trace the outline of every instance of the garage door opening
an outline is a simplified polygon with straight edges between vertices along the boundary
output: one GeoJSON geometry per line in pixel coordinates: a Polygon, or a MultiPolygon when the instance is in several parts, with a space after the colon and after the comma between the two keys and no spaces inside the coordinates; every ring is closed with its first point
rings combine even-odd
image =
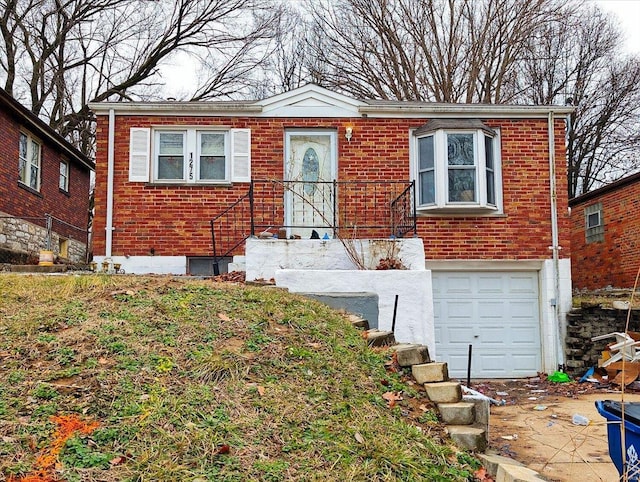
{"type": "Polygon", "coordinates": [[[539,282],[537,272],[462,272],[432,271],[433,284],[436,348],[437,359],[448,363],[449,373],[452,377],[465,378],[467,371],[468,345],[473,345],[471,372],[472,378],[517,378],[535,376],[541,369],[542,354],[540,328],[539,282]]]}

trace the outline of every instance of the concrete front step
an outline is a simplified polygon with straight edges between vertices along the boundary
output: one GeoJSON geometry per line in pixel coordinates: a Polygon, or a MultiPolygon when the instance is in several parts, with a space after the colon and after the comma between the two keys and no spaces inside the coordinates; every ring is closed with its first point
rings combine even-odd
{"type": "Polygon", "coordinates": [[[472,425],[475,421],[475,404],[470,402],[459,402],[455,403],[441,403],[437,405],[442,418],[443,422],[449,425],[472,425]]]}
{"type": "Polygon", "coordinates": [[[446,382],[426,383],[424,385],[428,398],[432,401],[439,404],[442,403],[453,403],[460,402],[462,398],[462,392],[460,383],[447,381],[446,382]]]}
{"type": "Polygon", "coordinates": [[[468,450],[480,452],[485,452],[487,445],[486,436],[486,432],[484,429],[467,425],[447,425],[446,428],[452,440],[459,446],[468,450]]]}
{"type": "Polygon", "coordinates": [[[447,362],[433,362],[432,363],[414,364],[412,367],[412,374],[415,379],[420,384],[449,381],[447,362]]]}
{"type": "Polygon", "coordinates": [[[429,363],[430,359],[427,346],[416,344],[409,344],[406,343],[397,345],[393,348],[396,353],[398,364],[402,367],[407,367],[422,364],[429,363]]]}

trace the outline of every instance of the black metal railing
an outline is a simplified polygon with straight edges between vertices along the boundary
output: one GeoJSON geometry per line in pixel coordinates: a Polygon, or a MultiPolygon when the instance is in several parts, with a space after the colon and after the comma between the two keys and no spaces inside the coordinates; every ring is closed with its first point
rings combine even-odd
{"type": "Polygon", "coordinates": [[[417,235],[415,212],[415,183],[407,181],[339,181],[315,182],[272,180],[254,180],[245,194],[210,221],[215,272],[221,259],[230,255],[249,237],[264,232],[276,234],[279,229],[286,229],[289,234],[307,237],[312,230],[330,232],[332,237],[369,238],[403,237],[408,234],[417,235]]]}

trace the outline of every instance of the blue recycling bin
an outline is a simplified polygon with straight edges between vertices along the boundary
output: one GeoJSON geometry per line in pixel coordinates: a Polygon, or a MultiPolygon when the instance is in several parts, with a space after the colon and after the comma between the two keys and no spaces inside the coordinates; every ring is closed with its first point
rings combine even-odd
{"type": "Polygon", "coordinates": [[[607,430],[609,454],[621,477],[625,474],[629,482],[640,482],[640,402],[630,402],[624,403],[625,432],[625,465],[623,468],[622,453],[621,429],[622,421],[622,403],[617,401],[606,400],[595,402],[596,408],[600,414],[607,420],[607,430]]]}

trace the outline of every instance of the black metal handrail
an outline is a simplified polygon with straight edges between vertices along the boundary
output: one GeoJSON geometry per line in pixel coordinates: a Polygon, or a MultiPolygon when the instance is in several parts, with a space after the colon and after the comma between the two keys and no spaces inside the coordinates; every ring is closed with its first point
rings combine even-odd
{"type": "Polygon", "coordinates": [[[290,181],[266,179],[252,181],[247,193],[241,197],[210,221],[214,262],[214,274],[218,269],[219,261],[230,255],[250,236],[273,229],[304,230],[320,229],[332,232],[333,237],[344,236],[361,238],[402,237],[410,233],[417,234],[415,196],[415,181],[290,181]]]}

